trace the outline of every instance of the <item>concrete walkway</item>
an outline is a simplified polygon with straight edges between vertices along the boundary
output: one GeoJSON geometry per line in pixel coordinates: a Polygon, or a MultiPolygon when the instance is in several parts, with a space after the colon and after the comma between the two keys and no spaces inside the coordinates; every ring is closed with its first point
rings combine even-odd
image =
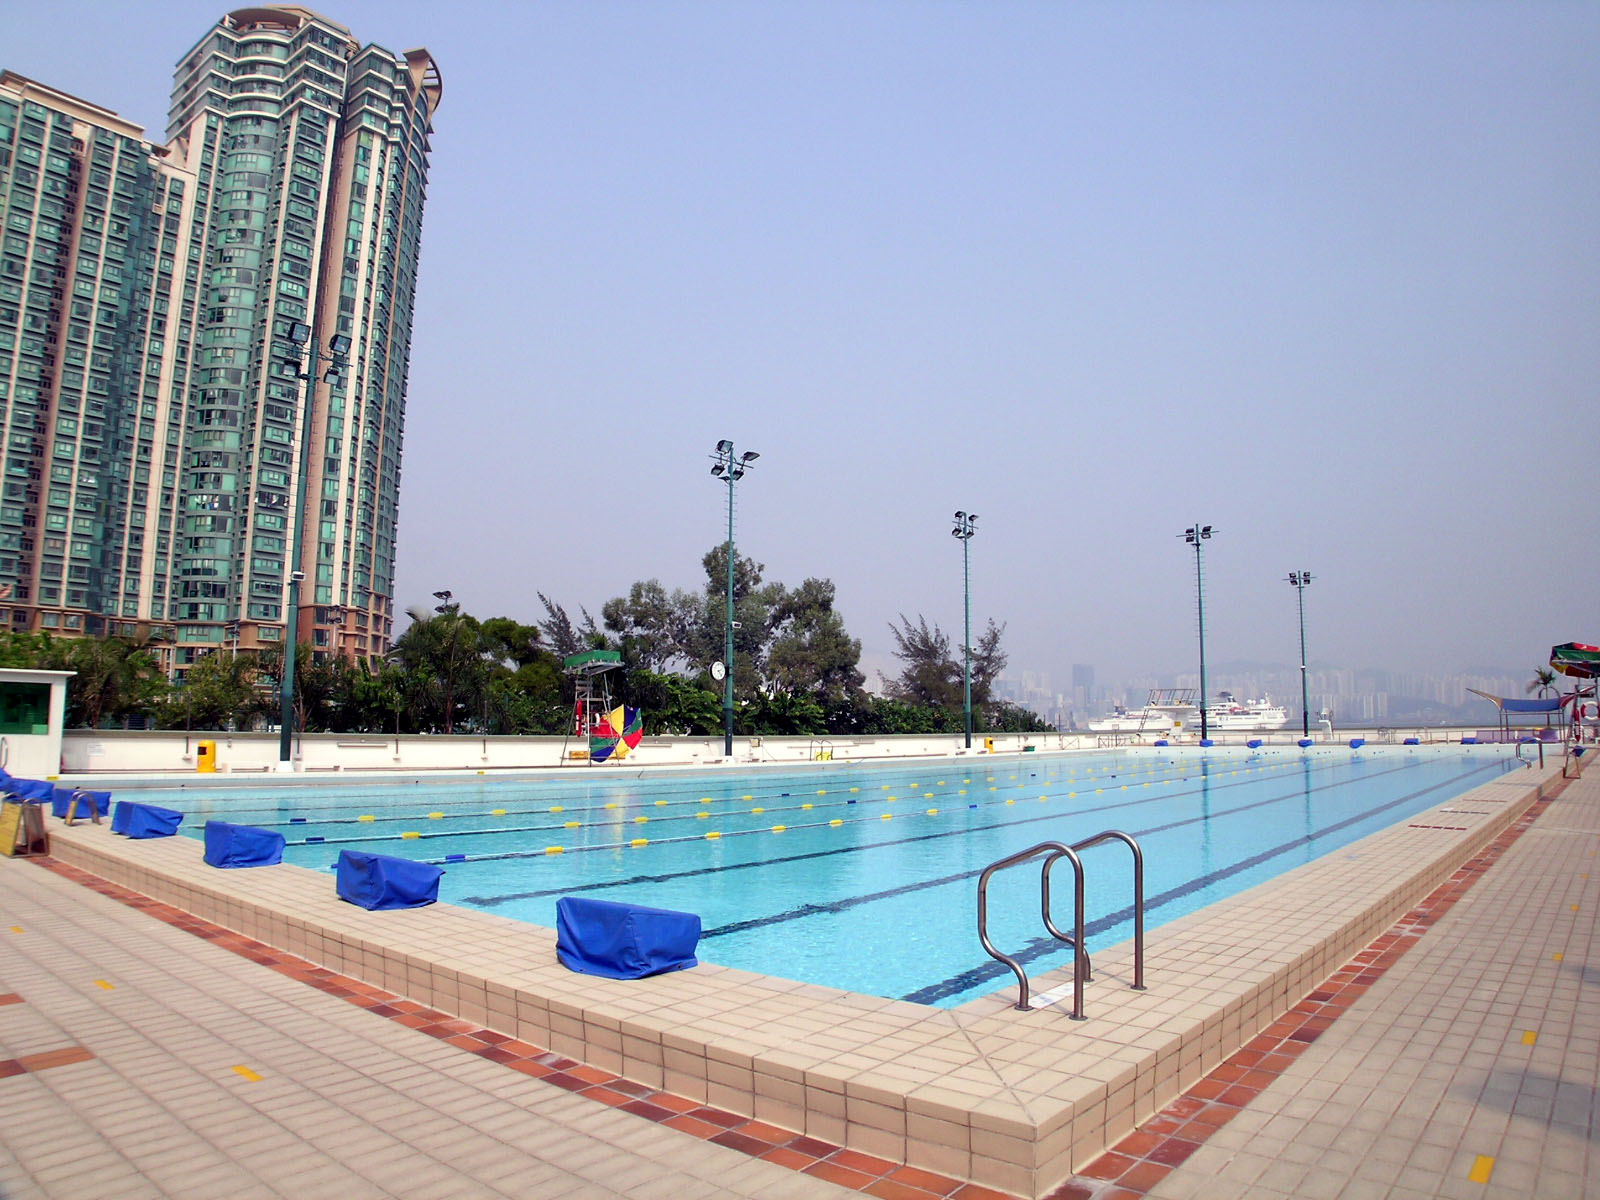
{"type": "MultiPolygon", "coordinates": [[[[6,1200],[170,1197],[630,1197],[647,1198],[844,1197],[849,1190],[569,1092],[340,999],[25,861],[0,861],[0,1193],[6,1200]]],[[[1173,1170],[1141,1189],[1082,1176],[1061,1188],[1061,1197],[1393,1197],[1582,1197],[1600,1194],[1595,1098],[1600,1079],[1600,856],[1600,772],[1566,786],[1435,922],[1407,933],[1404,954],[1385,953],[1386,970],[1303,1051],[1173,1170]]],[[[909,1191],[886,1175],[856,1189],[891,1200],[909,1191]]],[[[965,1200],[996,1193],[963,1189],[947,1193],[965,1200]]]]}
{"type": "Polygon", "coordinates": [[[852,1193],[822,1180],[706,1142],[563,1090],[338,999],[25,861],[0,860],[0,1195],[9,1200],[141,1200],[146,1197],[361,1200],[384,1197],[505,1197],[559,1200],[842,1197],[852,1193]]]}
{"type": "Polygon", "coordinates": [[[1569,785],[1427,933],[1253,1102],[1147,1194],[1171,1200],[1227,1196],[1280,1200],[1405,1200],[1516,1197],[1574,1200],[1600,1195],[1600,1130],[1595,1113],[1600,1060],[1600,768],[1569,785]]]}

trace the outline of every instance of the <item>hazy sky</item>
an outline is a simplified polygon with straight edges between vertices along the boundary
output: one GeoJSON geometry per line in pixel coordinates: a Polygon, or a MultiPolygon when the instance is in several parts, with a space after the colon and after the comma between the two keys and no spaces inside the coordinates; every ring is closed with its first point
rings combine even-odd
{"type": "MultiPolygon", "coordinates": [[[[962,557],[948,518],[959,507],[981,514],[971,549],[974,621],[1005,620],[1013,667],[1049,671],[1060,689],[1073,662],[1093,663],[1101,680],[1194,669],[1194,559],[1178,535],[1194,521],[1216,526],[1206,556],[1207,660],[1298,661],[1292,569],[1311,569],[1307,632],[1313,662],[1454,672],[1483,663],[1532,670],[1560,640],[1600,641],[1600,472],[1595,411],[1600,343],[1600,5],[1592,3],[547,3],[330,0],[323,11],[391,51],[426,45],[442,70],[412,355],[400,517],[399,607],[449,587],[471,612],[539,619],[538,590],[591,611],[641,577],[698,587],[701,554],[725,536],[725,489],[709,476],[709,451],[722,436],[763,456],[739,488],[738,545],[785,583],[828,576],[870,668],[887,664],[888,620],[923,613],[960,637],[962,557]]],[[[114,109],[162,139],[173,65],[225,10],[221,4],[0,0],[0,64],[114,109]]]]}

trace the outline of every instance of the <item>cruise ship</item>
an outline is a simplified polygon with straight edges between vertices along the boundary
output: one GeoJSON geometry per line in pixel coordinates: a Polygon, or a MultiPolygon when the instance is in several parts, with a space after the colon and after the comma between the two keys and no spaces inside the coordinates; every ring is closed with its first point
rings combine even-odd
{"type": "Polygon", "coordinates": [[[1199,728],[1199,711],[1193,688],[1151,689],[1144,707],[1136,709],[1116,705],[1112,713],[1088,722],[1089,731],[1099,733],[1135,733],[1162,736],[1179,733],[1187,727],[1199,728]]]}
{"type": "MultiPolygon", "coordinates": [[[[1099,733],[1136,733],[1166,736],[1199,729],[1201,724],[1195,689],[1189,688],[1152,689],[1144,706],[1138,709],[1116,706],[1113,712],[1088,723],[1089,731],[1099,733]]],[[[1288,724],[1288,710],[1265,697],[1251,701],[1239,701],[1231,692],[1223,691],[1206,707],[1207,732],[1274,731],[1288,724]]]]}
{"type": "Polygon", "coordinates": [[[1250,701],[1239,701],[1229,692],[1223,690],[1207,709],[1207,725],[1210,730],[1237,731],[1269,731],[1281,729],[1288,723],[1288,712],[1285,707],[1275,704],[1266,696],[1250,701]]]}

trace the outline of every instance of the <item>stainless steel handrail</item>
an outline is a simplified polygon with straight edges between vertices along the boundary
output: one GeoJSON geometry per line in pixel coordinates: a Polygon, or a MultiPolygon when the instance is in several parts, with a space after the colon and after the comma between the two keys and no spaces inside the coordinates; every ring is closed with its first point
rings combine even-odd
{"type": "Polygon", "coordinates": [[[990,940],[987,931],[987,889],[990,878],[998,871],[1049,854],[1041,869],[1041,915],[1046,929],[1052,937],[1073,947],[1073,997],[1072,1020],[1083,1020],[1083,985],[1090,977],[1090,960],[1085,948],[1084,927],[1084,875],[1082,862],[1077,852],[1109,840],[1119,840],[1127,844],[1133,855],[1134,882],[1135,966],[1134,990],[1145,990],[1143,979],[1144,910],[1142,852],[1133,837],[1119,831],[1105,831],[1072,846],[1056,841],[1043,842],[992,863],[981,873],[978,884],[977,917],[980,942],[990,956],[1010,967],[1017,977],[1019,988],[1018,1010],[1029,1011],[1030,986],[1026,973],[1017,959],[998,950],[990,940]],[[1050,909],[1050,871],[1061,858],[1067,859],[1074,868],[1074,913],[1072,934],[1063,933],[1054,923],[1050,909]]]}
{"type": "MultiPolygon", "coordinates": [[[[1073,851],[1082,851],[1111,840],[1120,841],[1128,847],[1132,856],[1133,911],[1134,934],[1134,980],[1131,986],[1133,990],[1146,990],[1144,982],[1144,874],[1142,850],[1132,836],[1118,830],[1109,830],[1072,844],[1073,851]]],[[[1045,924],[1058,939],[1062,936],[1053,927],[1049,914],[1049,873],[1058,855],[1046,861],[1042,871],[1042,892],[1045,909],[1045,924]]],[[[1080,909],[1078,916],[1081,925],[1082,896],[1078,894],[1075,905],[1080,909]]]]}
{"type": "MultiPolygon", "coordinates": [[[[987,934],[987,889],[990,878],[998,871],[1022,863],[1049,851],[1053,857],[1062,855],[1070,857],[1076,872],[1076,894],[1079,900],[1077,927],[1081,929],[1082,870],[1080,861],[1070,847],[1060,842],[1051,841],[1041,843],[990,864],[979,876],[977,899],[977,917],[980,942],[988,955],[1008,965],[1017,977],[1020,993],[1016,1008],[1020,1010],[1029,1010],[1029,983],[1026,974],[1017,960],[994,947],[987,934]]],[[[1082,949],[1080,940],[1074,947],[1075,976],[1079,974],[1076,968],[1082,949]]]]}

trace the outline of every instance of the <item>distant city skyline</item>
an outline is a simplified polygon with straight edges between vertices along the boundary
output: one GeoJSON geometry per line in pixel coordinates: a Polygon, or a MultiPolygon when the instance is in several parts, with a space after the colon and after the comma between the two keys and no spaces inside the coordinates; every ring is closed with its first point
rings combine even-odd
{"type": "MultiPolygon", "coordinates": [[[[1469,692],[1472,687],[1493,695],[1517,698],[1526,696],[1535,671],[1483,666],[1456,673],[1421,673],[1388,671],[1373,667],[1353,668],[1312,661],[1308,671],[1308,690],[1313,723],[1323,711],[1331,711],[1335,724],[1401,724],[1445,718],[1493,727],[1499,718],[1490,701],[1469,692]]],[[[1198,672],[1177,672],[1071,685],[1067,690],[1053,688],[1049,674],[1013,667],[998,681],[996,695],[1029,708],[1054,723],[1080,728],[1118,704],[1137,709],[1154,688],[1198,688],[1198,672]]],[[[1290,712],[1290,727],[1300,724],[1300,684],[1297,664],[1235,661],[1215,664],[1208,672],[1208,691],[1212,700],[1229,691],[1241,702],[1267,697],[1290,712]]],[[[1558,678],[1552,694],[1571,690],[1571,681],[1558,678]]],[[[1086,664],[1075,664],[1072,669],[1075,677],[1086,664]]]]}
{"type": "MultiPolygon", "coordinates": [[[[1011,659],[1064,678],[1076,661],[1118,680],[1188,668],[1195,658],[1193,559],[1178,535],[1196,520],[1216,527],[1206,553],[1207,659],[1294,659],[1298,634],[1289,570],[1311,570],[1306,633],[1312,659],[1458,673],[1476,662],[1541,663],[1554,642],[1600,639],[1600,571],[1583,516],[1600,509],[1600,479],[1561,442],[1590,427],[1600,390],[1600,161],[1594,155],[1600,4],[1122,3],[675,5],[327,0],[325,14],[383,47],[427,46],[443,69],[414,319],[395,567],[398,611],[449,588],[470,612],[542,620],[538,592],[592,612],[642,578],[698,588],[701,556],[724,537],[723,497],[706,472],[706,454],[724,436],[764,456],[738,500],[738,546],[783,583],[828,576],[869,678],[893,667],[888,626],[902,612],[960,630],[963,568],[947,522],[957,508],[981,514],[971,548],[973,622],[1002,621],[1011,659]]],[[[150,129],[163,128],[170,64],[227,6],[155,0],[129,15],[87,0],[10,7],[0,65],[91,99],[150,129]]]]}

